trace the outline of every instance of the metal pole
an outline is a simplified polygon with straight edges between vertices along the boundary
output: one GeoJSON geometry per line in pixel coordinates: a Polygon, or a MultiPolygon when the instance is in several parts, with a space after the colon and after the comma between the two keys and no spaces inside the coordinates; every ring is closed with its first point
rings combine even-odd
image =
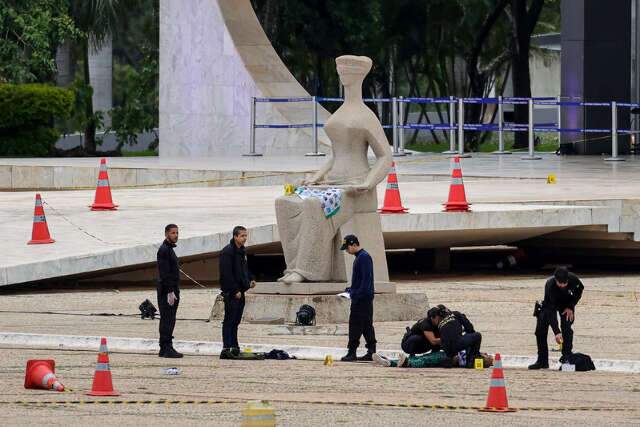
{"type": "Polygon", "coordinates": [[[398,152],[393,155],[395,156],[405,156],[410,153],[406,153],[404,149],[404,103],[403,101],[404,97],[400,96],[397,103],[398,111],[397,124],[398,122],[398,152]]]}
{"type": "Polygon", "coordinates": [[[397,98],[393,96],[392,101],[392,135],[393,155],[396,156],[399,154],[398,143],[397,118],[398,120],[397,113],[397,98]]]}
{"type": "MultiPolygon", "coordinates": [[[[561,114],[562,110],[560,103],[561,101],[561,97],[557,95],[556,99],[557,105],[557,127],[558,129],[562,127],[562,121],[561,123],[562,118],[561,114]]],[[[557,133],[558,147],[560,147],[561,143],[561,133],[559,130],[557,133]]]]}
{"type": "Polygon", "coordinates": [[[319,152],[318,141],[318,134],[317,111],[317,101],[316,96],[312,96],[312,134],[313,152],[305,154],[308,156],[313,156],[317,157],[319,156],[323,156],[326,154],[319,152]]]}
{"type": "Polygon", "coordinates": [[[529,97],[528,102],[528,155],[521,158],[524,160],[539,160],[542,158],[535,155],[534,144],[533,109],[533,99],[529,97]]]}
{"type": "Polygon", "coordinates": [[[251,96],[250,120],[250,149],[249,153],[242,155],[245,156],[250,156],[254,157],[261,156],[263,155],[260,153],[256,153],[255,129],[256,109],[256,98],[251,96]]]}
{"type": "Polygon", "coordinates": [[[449,142],[450,146],[448,150],[442,153],[444,154],[457,154],[458,152],[456,148],[455,133],[455,101],[454,96],[450,96],[449,99],[449,105],[448,103],[449,109],[449,142]]]}
{"type": "Polygon", "coordinates": [[[504,140],[504,132],[503,127],[504,129],[503,117],[504,119],[503,110],[503,97],[498,95],[498,130],[499,144],[498,151],[492,153],[498,155],[511,154],[511,151],[505,151],[504,140]]]}
{"type": "Polygon", "coordinates": [[[618,156],[618,137],[617,114],[617,102],[612,100],[611,105],[611,111],[612,115],[611,120],[611,130],[612,152],[612,156],[604,160],[606,161],[625,161],[618,156]]]}
{"type": "Polygon", "coordinates": [[[464,153],[464,101],[461,97],[458,100],[458,156],[461,158],[468,158],[472,155],[464,153]]]}

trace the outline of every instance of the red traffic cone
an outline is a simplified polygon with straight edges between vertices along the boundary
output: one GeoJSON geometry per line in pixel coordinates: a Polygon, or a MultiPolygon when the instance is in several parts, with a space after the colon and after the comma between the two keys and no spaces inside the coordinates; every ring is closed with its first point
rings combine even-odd
{"type": "Polygon", "coordinates": [[[467,203],[464,186],[459,156],[455,156],[454,161],[452,175],[452,179],[447,203],[443,205],[445,207],[444,211],[449,212],[459,212],[470,211],[469,204],[467,203]]]}
{"type": "Polygon", "coordinates": [[[490,387],[485,408],[478,409],[483,412],[515,412],[516,409],[508,407],[508,402],[504,377],[501,359],[499,352],[495,356],[494,366],[492,372],[490,387]]]}
{"type": "Polygon", "coordinates": [[[402,206],[401,198],[398,183],[395,166],[395,162],[392,162],[391,168],[389,170],[385,195],[383,206],[379,210],[379,212],[386,213],[405,213],[409,210],[402,206]]]}
{"type": "Polygon", "coordinates": [[[50,236],[40,194],[36,194],[34,215],[32,231],[32,239],[26,244],[47,244],[56,242],[50,236]]]}
{"type": "Polygon", "coordinates": [[[90,396],[119,396],[120,394],[113,389],[112,378],[110,370],[108,352],[106,338],[102,337],[101,340],[95,373],[91,392],[86,394],[90,396]]]}
{"type": "Polygon", "coordinates": [[[64,391],[65,387],[58,381],[55,375],[55,360],[28,360],[25,375],[25,382],[24,387],[27,389],[37,389],[54,390],[60,392],[64,391]]]}
{"type": "Polygon", "coordinates": [[[106,159],[102,158],[100,162],[100,166],[94,202],[90,207],[92,211],[99,210],[116,210],[118,206],[114,204],[112,199],[106,163],[106,159]]]}

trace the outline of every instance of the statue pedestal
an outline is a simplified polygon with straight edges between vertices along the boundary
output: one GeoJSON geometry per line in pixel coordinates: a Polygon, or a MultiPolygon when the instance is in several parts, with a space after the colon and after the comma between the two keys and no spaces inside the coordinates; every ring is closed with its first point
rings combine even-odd
{"type": "MultiPolygon", "coordinates": [[[[259,282],[255,288],[248,291],[247,294],[256,295],[336,295],[344,291],[350,284],[346,282],[302,282],[296,283],[274,282],[259,282]]],[[[375,294],[392,294],[396,292],[395,284],[390,282],[381,282],[375,281],[375,294]]]]}
{"type": "MultiPolygon", "coordinates": [[[[316,311],[316,324],[321,325],[331,324],[348,323],[351,300],[335,295],[345,289],[347,283],[323,283],[322,286],[333,287],[338,286],[338,291],[329,294],[301,293],[297,294],[265,293],[248,292],[245,297],[246,301],[243,322],[276,324],[295,323],[296,313],[303,304],[311,305],[316,311]]],[[[393,292],[378,293],[378,288],[374,299],[374,322],[403,321],[411,322],[423,317],[429,307],[427,295],[419,293],[395,293],[395,286],[391,283],[387,284],[393,288],[393,292]]],[[[216,299],[211,311],[210,320],[224,320],[224,303],[220,294],[216,299]]],[[[319,283],[302,283],[306,291],[312,288],[319,283]]],[[[272,290],[280,290],[284,284],[278,283],[273,285],[272,290]]],[[[263,284],[259,282],[255,289],[262,287],[268,288],[272,283],[263,284]]],[[[381,286],[376,282],[376,287],[381,286]]]]}

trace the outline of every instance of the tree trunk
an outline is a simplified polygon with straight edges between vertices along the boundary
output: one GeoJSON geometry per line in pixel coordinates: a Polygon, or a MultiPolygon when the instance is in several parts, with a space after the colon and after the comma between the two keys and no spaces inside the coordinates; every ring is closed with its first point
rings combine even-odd
{"type": "MultiPolygon", "coordinates": [[[[513,97],[531,97],[531,88],[529,63],[530,43],[531,36],[537,23],[544,4],[544,0],[533,0],[527,11],[527,0],[512,0],[511,4],[512,20],[512,38],[513,42],[512,69],[513,97]]],[[[514,105],[514,121],[519,124],[528,123],[528,106],[525,104],[514,105]]],[[[527,132],[515,132],[514,144],[514,148],[525,148],[528,144],[527,132]]]]}
{"type": "MultiPolygon", "coordinates": [[[[512,66],[513,70],[512,74],[513,92],[514,97],[522,97],[527,98],[531,97],[529,61],[529,48],[527,43],[526,49],[522,46],[519,54],[514,55],[512,62],[512,66]]],[[[524,104],[516,104],[514,107],[514,122],[520,124],[524,124],[528,123],[528,105],[524,104]]],[[[525,148],[528,144],[527,132],[515,132],[515,137],[514,148],[525,148]]]]}
{"type": "MultiPolygon", "coordinates": [[[[91,98],[85,101],[85,113],[87,121],[84,133],[84,149],[86,154],[91,155],[96,155],[96,142],[95,138],[96,130],[96,125],[95,123],[92,99],[91,98]]],[[[86,40],[83,45],[83,76],[85,85],[90,86],[89,57],[89,46],[86,40]]]]}

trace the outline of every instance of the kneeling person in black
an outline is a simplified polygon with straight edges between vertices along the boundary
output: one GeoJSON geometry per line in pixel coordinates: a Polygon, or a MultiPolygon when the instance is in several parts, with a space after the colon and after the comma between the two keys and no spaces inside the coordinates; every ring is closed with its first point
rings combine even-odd
{"type": "Polygon", "coordinates": [[[437,308],[433,308],[428,311],[427,316],[414,324],[411,328],[407,328],[407,331],[404,336],[401,343],[401,347],[404,352],[412,356],[418,354],[422,354],[431,351],[440,351],[440,346],[441,342],[439,332],[437,326],[432,323],[430,314],[433,314],[437,308]]]}
{"type": "Polygon", "coordinates": [[[562,343],[562,361],[572,354],[573,334],[572,325],[575,318],[575,307],[581,298],[585,286],[576,275],[570,272],[564,267],[559,267],[554,271],[554,276],[547,280],[545,287],[544,299],[540,310],[536,310],[537,323],[535,331],[538,355],[536,363],[530,365],[528,369],[545,369],[549,367],[547,338],[549,326],[555,334],[555,339],[558,344],[562,343]],[[560,317],[561,332],[558,326],[558,313],[560,317]]]}
{"type": "Polygon", "coordinates": [[[448,357],[452,358],[461,351],[465,349],[467,359],[466,368],[473,368],[475,359],[481,357],[480,350],[482,337],[480,333],[475,331],[472,324],[463,313],[456,311],[451,311],[443,305],[438,305],[434,311],[429,310],[432,323],[438,327],[442,348],[448,357]]]}
{"type": "Polygon", "coordinates": [[[236,226],[233,230],[233,237],[229,244],[223,248],[219,259],[220,281],[221,290],[224,300],[224,316],[222,328],[223,349],[220,355],[221,359],[235,358],[239,355],[238,328],[242,318],[245,304],[245,292],[256,285],[249,272],[244,245],[248,237],[246,227],[236,226]]]}

